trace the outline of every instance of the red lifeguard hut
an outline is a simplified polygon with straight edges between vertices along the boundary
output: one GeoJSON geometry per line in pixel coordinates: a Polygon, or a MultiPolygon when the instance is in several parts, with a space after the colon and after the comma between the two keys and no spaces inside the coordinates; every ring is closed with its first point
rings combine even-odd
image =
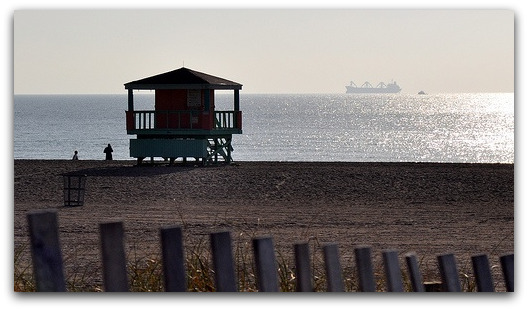
{"type": "Polygon", "coordinates": [[[231,153],[233,149],[231,145],[233,134],[242,134],[242,117],[239,105],[239,91],[243,86],[238,83],[183,67],[176,70],[134,81],[124,84],[128,92],[128,111],[126,111],[126,120],[127,134],[138,135],[136,139],[130,139],[130,156],[136,158],[139,164],[149,156],[153,162],[155,156],[170,160],[171,165],[178,158],[185,160],[190,157],[202,162],[204,165],[223,161],[228,163],[232,161],[231,153]],[[134,110],[134,90],[155,90],[155,110],[134,110]],[[233,111],[215,111],[215,90],[216,90],[234,90],[233,111]]]}

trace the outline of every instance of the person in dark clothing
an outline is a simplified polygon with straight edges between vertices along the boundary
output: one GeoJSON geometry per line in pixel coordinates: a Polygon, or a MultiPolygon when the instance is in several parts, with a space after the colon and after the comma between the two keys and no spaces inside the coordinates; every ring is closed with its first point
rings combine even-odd
{"type": "Polygon", "coordinates": [[[104,150],[103,152],[106,154],[106,160],[112,160],[113,158],[112,159],[112,154],[113,150],[110,144],[108,144],[108,145],[104,150]]]}

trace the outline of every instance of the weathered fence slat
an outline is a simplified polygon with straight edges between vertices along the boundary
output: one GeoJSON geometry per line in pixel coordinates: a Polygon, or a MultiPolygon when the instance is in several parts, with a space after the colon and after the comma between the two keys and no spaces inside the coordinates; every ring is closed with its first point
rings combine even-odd
{"type": "Polygon", "coordinates": [[[219,292],[237,292],[237,281],[236,281],[232,247],[231,235],[229,231],[224,232],[219,232],[210,234],[211,248],[212,250],[213,264],[215,272],[215,278],[216,290],[219,292]]]}
{"type": "Polygon", "coordinates": [[[279,292],[278,284],[278,280],[276,264],[272,238],[270,237],[253,238],[253,247],[255,259],[258,290],[262,292],[279,292]]]}
{"type": "Polygon", "coordinates": [[[296,291],[301,292],[313,292],[312,277],[310,263],[310,252],[308,243],[299,243],[294,245],[296,267],[295,271],[296,275],[296,291]]]}
{"type": "Polygon", "coordinates": [[[344,292],[344,285],[342,275],[342,271],[340,262],[339,258],[338,247],[336,243],[330,243],[323,246],[323,250],[324,256],[325,266],[327,281],[327,291],[332,292],[344,292]]]}
{"type": "Polygon", "coordinates": [[[32,212],[27,215],[31,244],[31,249],[33,265],[33,269],[36,283],[36,290],[42,292],[59,292],[66,291],[63,268],[63,264],[59,239],[58,230],[58,221],[56,211],[40,211],[32,212]]]}
{"type": "Polygon", "coordinates": [[[398,256],[398,252],[391,250],[386,250],[382,252],[384,265],[387,284],[387,290],[390,292],[402,292],[404,291],[403,287],[403,283],[401,275],[401,270],[399,265],[398,256]]]}
{"type": "MultiPolygon", "coordinates": [[[[57,214],[53,209],[26,213],[30,237],[33,268],[37,291],[66,291],[61,250],[59,240],[57,214]]],[[[105,290],[110,292],[129,291],[129,286],[124,241],[124,231],[122,222],[99,223],[103,271],[103,282],[105,290]]],[[[163,273],[166,291],[186,291],[187,283],[181,226],[169,226],[161,229],[160,234],[163,265],[163,273]]],[[[237,291],[238,285],[235,273],[231,236],[229,231],[211,234],[211,249],[214,267],[216,291],[237,291]]],[[[264,292],[279,292],[276,260],[272,237],[253,238],[253,251],[255,259],[257,284],[258,290],[264,292]]],[[[344,284],[337,244],[329,243],[323,246],[327,285],[327,290],[331,292],[344,291],[344,284]]],[[[296,291],[313,291],[309,244],[305,243],[294,244],[295,255],[296,291]]],[[[462,291],[454,254],[436,256],[442,281],[433,283],[436,291],[458,292],[462,291]]],[[[359,284],[359,291],[371,292],[376,290],[370,247],[362,246],[354,248],[359,284]]],[[[382,253],[388,292],[400,292],[404,290],[397,250],[384,250],[382,253]]],[[[494,292],[494,284],[487,254],[471,256],[478,292],[494,292]]],[[[421,292],[429,290],[430,286],[423,282],[415,253],[409,253],[405,255],[413,291],[421,292]]],[[[510,292],[514,292],[514,253],[500,257],[506,290],[510,292]]]]}
{"type": "Polygon", "coordinates": [[[163,227],[160,232],[160,236],[162,248],[163,268],[163,272],[165,288],[165,291],[170,292],[181,292],[186,291],[186,280],[182,234],[182,229],[178,226],[163,227]]]}
{"type": "Polygon", "coordinates": [[[446,254],[437,256],[442,283],[443,290],[449,292],[461,292],[461,287],[456,264],[455,258],[453,254],[446,254]]]}
{"type": "Polygon", "coordinates": [[[373,267],[371,257],[371,248],[366,246],[361,246],[354,249],[359,280],[359,287],[360,291],[365,292],[376,292],[376,285],[374,277],[373,267]]]}
{"type": "Polygon", "coordinates": [[[508,292],[514,292],[514,254],[509,254],[507,255],[501,256],[500,259],[502,269],[504,277],[505,285],[508,292]]]}
{"type": "Polygon", "coordinates": [[[423,283],[423,279],[420,271],[415,253],[409,253],[405,255],[407,266],[409,272],[412,288],[414,292],[425,292],[425,288],[423,283]]]}
{"type": "Polygon", "coordinates": [[[129,290],[126,262],[126,258],[124,248],[124,231],[122,222],[112,222],[108,223],[103,223],[99,224],[100,230],[102,257],[103,269],[103,278],[105,291],[110,292],[125,292],[129,290]]]}
{"type": "Polygon", "coordinates": [[[477,290],[480,292],[494,292],[494,286],[491,271],[489,265],[488,255],[483,254],[479,255],[472,256],[472,262],[474,273],[475,278],[477,286],[477,290]]]}

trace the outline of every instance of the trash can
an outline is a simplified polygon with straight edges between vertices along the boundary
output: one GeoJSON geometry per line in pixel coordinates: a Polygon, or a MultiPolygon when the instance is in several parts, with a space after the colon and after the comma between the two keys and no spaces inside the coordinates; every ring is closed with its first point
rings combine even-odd
{"type": "Polygon", "coordinates": [[[83,206],[84,202],[85,188],[87,175],[69,175],[67,174],[63,175],[64,187],[64,206],[67,207],[83,206]]]}

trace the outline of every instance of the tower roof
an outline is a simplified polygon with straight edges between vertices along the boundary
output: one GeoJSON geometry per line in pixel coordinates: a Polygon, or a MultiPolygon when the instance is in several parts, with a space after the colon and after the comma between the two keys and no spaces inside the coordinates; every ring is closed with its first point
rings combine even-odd
{"type": "Polygon", "coordinates": [[[241,89],[243,85],[232,81],[182,67],[182,68],[131,82],[124,84],[126,89],[208,89],[241,89]]]}

